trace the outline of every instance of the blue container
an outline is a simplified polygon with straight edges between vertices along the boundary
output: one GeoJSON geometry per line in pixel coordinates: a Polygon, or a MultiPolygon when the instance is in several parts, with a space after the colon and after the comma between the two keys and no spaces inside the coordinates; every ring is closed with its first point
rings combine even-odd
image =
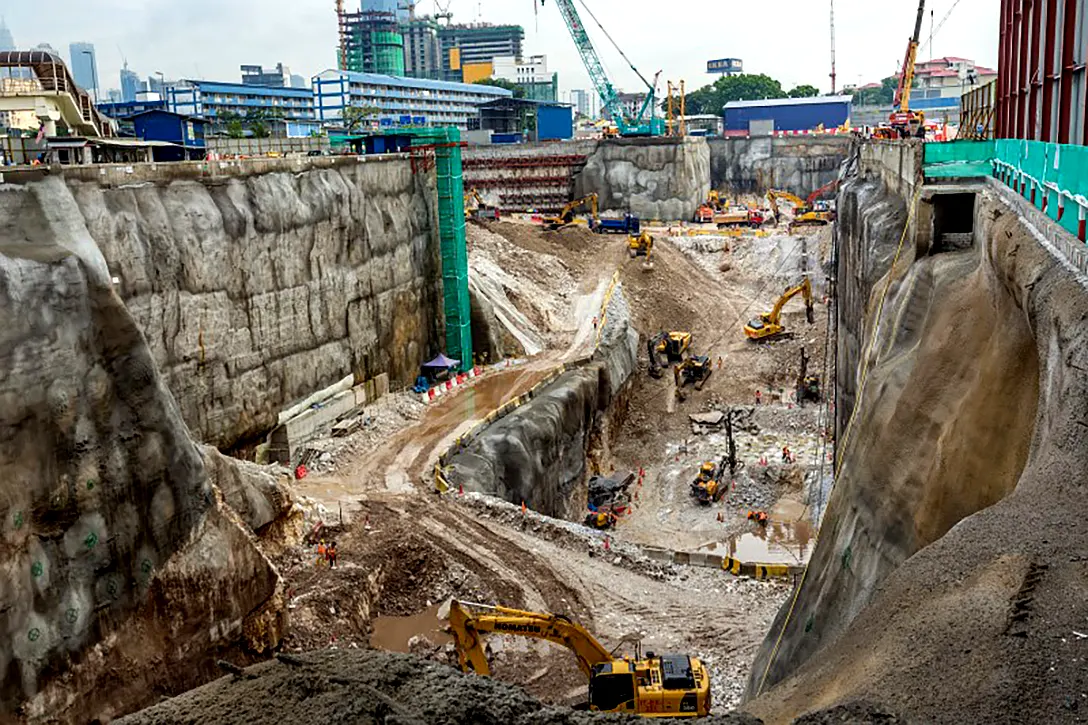
{"type": "Polygon", "coordinates": [[[537,124],[538,140],[542,141],[549,140],[565,140],[573,138],[573,108],[568,106],[559,106],[541,105],[537,112],[537,124]]]}
{"type": "Polygon", "coordinates": [[[512,144],[521,143],[523,139],[521,133],[494,133],[491,138],[492,144],[512,144]]]}

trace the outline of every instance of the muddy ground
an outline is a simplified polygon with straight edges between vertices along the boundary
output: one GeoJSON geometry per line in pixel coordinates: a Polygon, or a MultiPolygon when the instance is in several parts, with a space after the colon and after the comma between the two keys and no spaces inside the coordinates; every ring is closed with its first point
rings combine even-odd
{"type": "MultiPolygon", "coordinates": [[[[288,699],[280,716],[312,697],[314,720],[365,722],[383,708],[404,722],[577,722],[569,711],[532,711],[524,694],[495,683],[458,679],[440,665],[454,663],[452,648],[435,613],[448,597],[564,614],[583,624],[609,648],[633,634],[651,650],[685,652],[701,657],[711,671],[715,713],[738,705],[756,649],[789,590],[789,582],[739,579],[720,570],[657,565],[645,556],[641,546],[746,556],[761,561],[803,562],[811,546],[812,497],[825,452],[823,405],[797,406],[792,394],[802,345],[811,354],[810,372],[823,374],[827,308],[817,303],[817,325],[807,325],[800,301],[788,305],[784,319],[794,338],[753,345],[742,334],[744,320],[770,308],[783,289],[799,281],[802,268],[815,269],[830,236],[825,232],[688,235],[686,228],[656,229],[652,269],[627,254],[626,237],[593,235],[580,226],[549,233],[524,220],[469,228],[470,256],[518,310],[522,336],[544,341],[542,353],[485,365],[484,374],[456,393],[425,405],[411,392],[394,392],[364,411],[366,426],[350,437],[318,441],[314,473],[298,483],[312,535],[308,542],[282,553],[276,562],[288,584],[291,627],[283,651],[305,658],[309,665],[270,663],[252,669],[257,677],[227,678],[134,722],[173,722],[200,704],[226,717],[265,716],[262,698],[270,691],[288,699]],[[596,319],[607,283],[617,269],[640,336],[639,367],[622,396],[620,436],[593,457],[599,468],[646,472],[631,512],[607,536],[571,522],[552,519],[477,495],[435,494],[432,475],[437,455],[490,412],[533,386],[558,364],[592,352],[596,319]],[[677,397],[670,373],[655,381],[646,374],[645,340],[660,330],[691,330],[694,353],[711,355],[716,369],[703,390],[677,397]],[[702,461],[720,459],[727,443],[722,429],[694,431],[688,414],[735,408],[740,469],[721,503],[702,508],[688,495],[690,481],[702,461]],[[512,704],[505,719],[498,709],[466,715],[447,697],[418,700],[419,680],[467,693],[492,689],[512,704]],[[358,679],[384,694],[331,705],[335,691],[358,679]],[[316,542],[336,542],[340,560],[332,570],[316,557],[316,542]],[[432,664],[369,653],[371,646],[419,655],[432,664]],[[766,530],[745,519],[752,508],[771,512],[766,530]],[[399,675],[388,680],[368,665],[379,662],[399,675]],[[350,672],[342,683],[330,677],[329,668],[350,672]],[[237,712],[219,701],[225,697],[242,704],[237,712]]],[[[495,677],[552,706],[584,702],[587,685],[568,650],[501,635],[489,639],[495,677]]],[[[813,272],[820,297],[823,275],[813,272]]]]}

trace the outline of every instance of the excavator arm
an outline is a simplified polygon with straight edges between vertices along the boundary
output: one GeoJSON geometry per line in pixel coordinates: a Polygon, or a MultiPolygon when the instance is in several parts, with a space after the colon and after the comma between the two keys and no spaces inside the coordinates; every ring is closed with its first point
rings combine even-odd
{"type": "Polygon", "coordinates": [[[583,206],[589,209],[592,220],[598,220],[598,197],[596,193],[590,193],[590,194],[574,200],[565,205],[556,217],[544,218],[544,223],[547,228],[553,230],[572,223],[574,219],[574,212],[579,208],[583,206]]]}
{"type": "Polygon", "coordinates": [[[501,607],[463,603],[454,600],[450,602],[448,620],[462,670],[488,676],[490,671],[483,645],[483,635],[494,632],[521,636],[548,641],[564,646],[573,652],[582,671],[589,679],[594,665],[612,661],[612,656],[588,631],[563,616],[547,613],[537,613],[501,607]]]}
{"type": "Polygon", "coordinates": [[[807,198],[806,203],[807,207],[811,208],[814,207],[816,201],[825,194],[835,191],[838,187],[840,179],[836,178],[812,192],[807,198]]]}
{"type": "Polygon", "coordinates": [[[806,314],[809,324],[814,322],[813,300],[811,284],[807,276],[802,283],[788,289],[778,300],[768,318],[771,324],[776,326],[780,324],[781,312],[785,305],[793,298],[799,294],[803,294],[806,307],[806,314]]]}

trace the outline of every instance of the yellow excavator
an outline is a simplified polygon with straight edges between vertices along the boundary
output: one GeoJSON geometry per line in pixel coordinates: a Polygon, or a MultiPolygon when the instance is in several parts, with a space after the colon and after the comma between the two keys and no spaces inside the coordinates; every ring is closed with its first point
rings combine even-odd
{"type": "Polygon", "coordinates": [[[646,256],[648,261],[651,256],[654,241],[652,236],[648,232],[644,230],[638,236],[632,235],[628,235],[628,247],[629,255],[632,259],[638,256],[646,256]]]}
{"type": "Polygon", "coordinates": [[[481,220],[490,221],[499,221],[499,215],[498,209],[486,203],[476,188],[472,188],[464,194],[464,212],[466,221],[474,217],[481,220]]]}
{"type": "Polygon", "coordinates": [[[686,399],[682,388],[691,383],[696,390],[702,390],[706,382],[713,372],[710,356],[690,355],[673,368],[677,395],[680,400],[686,399]]]}
{"type": "Polygon", "coordinates": [[[834,220],[834,212],[827,208],[817,209],[811,204],[797,196],[787,191],[771,189],[767,193],[767,198],[775,217],[776,226],[780,218],[778,201],[781,200],[794,205],[794,217],[789,227],[811,225],[826,225],[834,220]]]}
{"type": "Polygon", "coordinates": [[[744,327],[744,332],[749,339],[756,341],[763,340],[783,334],[786,330],[781,323],[781,312],[786,303],[799,294],[803,294],[806,307],[806,318],[809,324],[813,324],[815,320],[813,295],[810,281],[806,276],[801,283],[786,290],[769,313],[762,313],[758,318],[750,320],[744,327]]]}
{"type": "Polygon", "coordinates": [[[654,378],[660,378],[662,374],[661,370],[674,363],[681,363],[692,342],[692,333],[685,331],[674,331],[668,332],[662,331],[647,341],[647,347],[649,362],[649,374],[654,378]],[[660,357],[664,355],[664,363],[660,357]]]}
{"type": "Polygon", "coordinates": [[[448,620],[462,671],[479,675],[490,675],[490,670],[483,643],[483,635],[494,632],[545,640],[565,647],[572,651],[579,667],[589,680],[589,710],[622,713],[651,717],[703,717],[709,714],[711,705],[709,674],[701,661],[688,655],[643,653],[637,642],[634,656],[615,656],[585,629],[568,618],[561,615],[523,611],[504,607],[465,603],[452,600],[449,604],[448,620]]]}
{"type": "Polygon", "coordinates": [[[583,207],[589,210],[592,221],[598,219],[598,197],[596,193],[590,193],[565,205],[557,216],[543,218],[543,224],[546,230],[554,231],[574,223],[576,210],[583,207]]]}

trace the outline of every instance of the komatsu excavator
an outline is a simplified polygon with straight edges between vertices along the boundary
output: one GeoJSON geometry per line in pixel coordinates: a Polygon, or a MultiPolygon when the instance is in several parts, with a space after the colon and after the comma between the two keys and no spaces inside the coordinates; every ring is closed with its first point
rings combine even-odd
{"type": "Polygon", "coordinates": [[[806,276],[801,283],[788,289],[779,299],[771,312],[762,314],[757,318],[751,320],[744,326],[744,332],[749,339],[756,341],[764,340],[784,333],[785,329],[781,323],[781,312],[786,303],[799,294],[803,294],[806,307],[806,318],[809,324],[813,324],[815,320],[813,295],[810,280],[806,276]]]}
{"type": "Polygon", "coordinates": [[[591,221],[596,221],[598,217],[598,197],[596,193],[595,192],[574,200],[565,205],[557,216],[544,218],[543,223],[546,230],[554,231],[574,223],[575,211],[585,206],[590,212],[591,221]]]}
{"type": "Polygon", "coordinates": [[[489,664],[484,650],[483,635],[495,632],[544,640],[563,646],[572,651],[579,667],[589,680],[589,709],[596,711],[623,713],[648,717],[702,717],[709,714],[711,706],[709,674],[701,661],[688,655],[643,653],[637,643],[634,656],[616,656],[580,625],[561,615],[523,611],[509,608],[466,603],[450,600],[447,618],[462,671],[490,676],[489,664]]]}
{"type": "Polygon", "coordinates": [[[499,210],[495,207],[487,204],[479,192],[476,188],[470,188],[464,195],[464,203],[465,217],[466,221],[473,218],[483,221],[499,221],[499,210]]]}

